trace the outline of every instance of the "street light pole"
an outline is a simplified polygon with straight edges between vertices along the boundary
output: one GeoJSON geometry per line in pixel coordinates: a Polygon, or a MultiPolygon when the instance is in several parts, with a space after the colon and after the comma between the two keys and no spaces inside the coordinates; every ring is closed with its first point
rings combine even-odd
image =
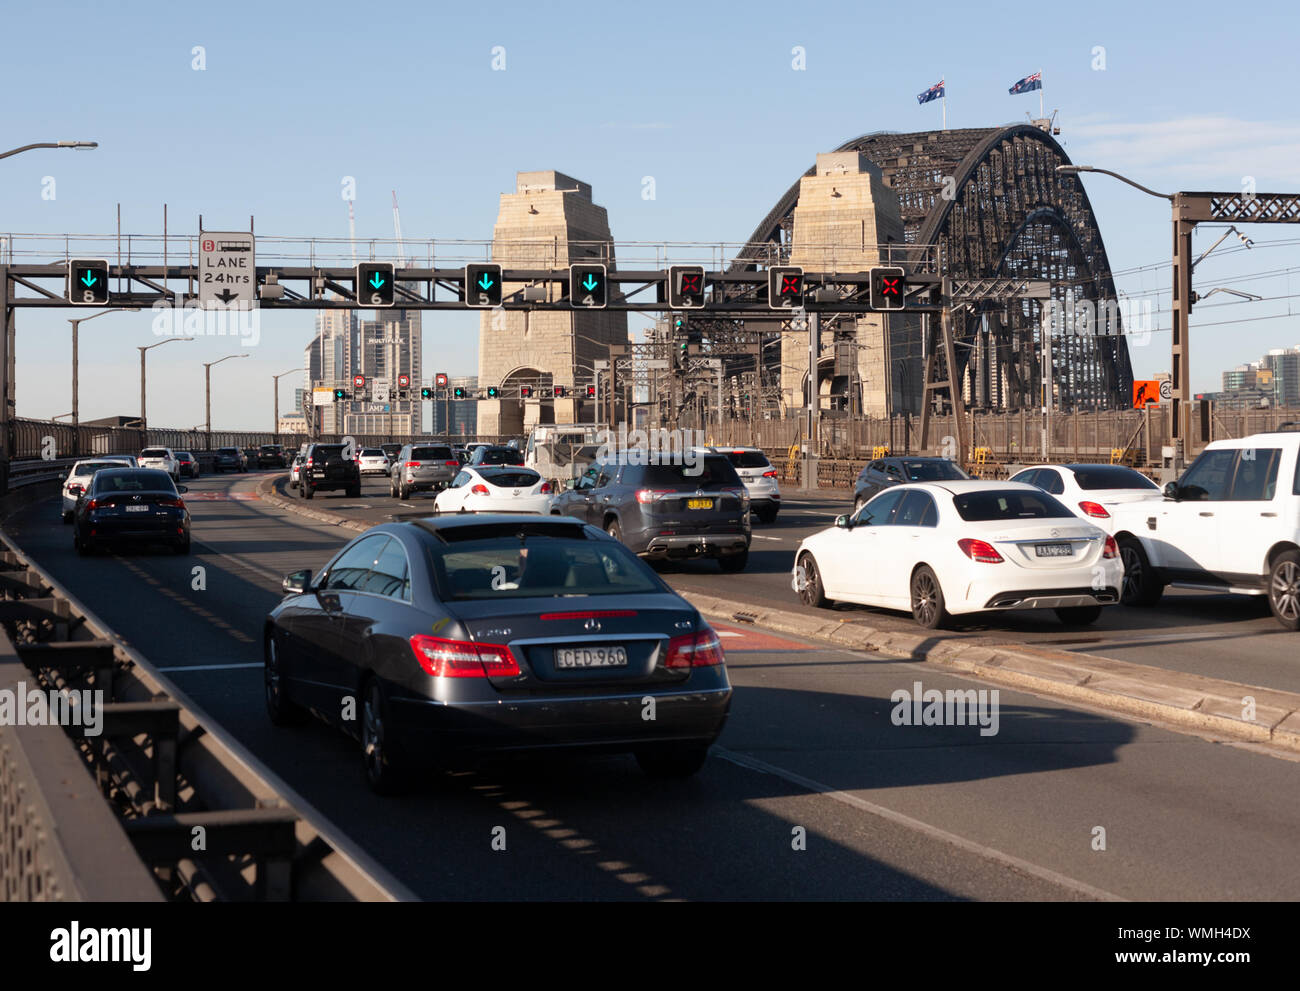
{"type": "Polygon", "coordinates": [[[204,363],[205,373],[205,441],[206,449],[211,450],[211,445],[210,372],[212,366],[230,359],[248,357],[249,353],[229,355],[211,362],[204,363]]]}
{"type": "Polygon", "coordinates": [[[69,319],[71,327],[72,369],[72,410],[71,414],[73,431],[73,456],[80,456],[79,417],[79,324],[113,312],[139,312],[139,307],[113,307],[83,318],[69,319]]]}
{"type": "Polygon", "coordinates": [[[0,153],[0,159],[2,159],[34,149],[55,148],[89,149],[97,148],[99,143],[91,141],[59,141],[55,142],[42,142],[25,145],[0,153]]]}
{"type": "Polygon", "coordinates": [[[305,370],[305,368],[300,367],[273,376],[274,408],[273,436],[275,443],[279,444],[279,425],[278,402],[278,380],[286,375],[305,370]]]}
{"type": "Polygon", "coordinates": [[[146,353],[149,349],[178,341],[192,342],[194,337],[185,337],[181,338],[171,338],[146,346],[137,346],[140,353],[140,428],[147,443],[146,394],[146,353]]]}

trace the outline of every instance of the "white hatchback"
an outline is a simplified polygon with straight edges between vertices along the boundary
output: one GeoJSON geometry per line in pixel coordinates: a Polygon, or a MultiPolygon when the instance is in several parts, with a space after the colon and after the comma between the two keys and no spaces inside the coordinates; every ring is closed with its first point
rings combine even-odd
{"type": "Polygon", "coordinates": [[[482,465],[463,468],[446,488],[438,493],[434,501],[435,511],[441,513],[468,512],[530,513],[545,514],[549,511],[552,495],[550,485],[534,469],[505,465],[482,465]]]}
{"type": "Polygon", "coordinates": [[[839,517],[834,526],[806,538],[796,551],[792,582],[804,604],[827,607],[833,599],[911,612],[919,626],[942,629],[953,615],[1002,610],[1051,608],[1067,625],[1094,623],[1104,606],[1118,602],[1123,573],[1115,540],[1101,529],[1081,519],[1045,491],[1026,484],[965,480],[892,486],[873,498],[852,516],[839,517]]]}
{"type": "Polygon", "coordinates": [[[1076,514],[1089,519],[1109,533],[1114,534],[1116,522],[1112,509],[1121,504],[1163,500],[1163,495],[1159,486],[1145,475],[1125,465],[1076,463],[1032,466],[1013,475],[1010,481],[1034,485],[1055,496],[1076,514]]]}
{"type": "Polygon", "coordinates": [[[96,471],[107,468],[120,468],[126,466],[126,458],[116,457],[106,457],[101,459],[94,459],[78,461],[72,467],[62,485],[62,518],[64,523],[71,523],[78,499],[88,486],[92,477],[96,471]]]}

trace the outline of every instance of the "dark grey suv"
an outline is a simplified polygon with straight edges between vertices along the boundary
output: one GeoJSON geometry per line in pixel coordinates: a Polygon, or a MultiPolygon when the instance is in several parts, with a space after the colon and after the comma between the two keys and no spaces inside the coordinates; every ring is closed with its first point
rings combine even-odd
{"type": "Polygon", "coordinates": [[[673,463],[642,451],[630,451],[613,458],[599,459],[578,478],[573,486],[556,497],[551,513],[577,518],[605,530],[643,558],[657,560],[704,557],[717,559],[724,572],[739,572],[746,567],[751,539],[749,494],[727,457],[717,454],[701,454],[696,462],[673,463]]]}
{"type": "Polygon", "coordinates": [[[869,463],[860,472],[855,483],[854,504],[855,512],[876,495],[888,487],[908,483],[970,479],[969,475],[958,465],[950,459],[930,456],[898,456],[878,459],[869,463]]]}

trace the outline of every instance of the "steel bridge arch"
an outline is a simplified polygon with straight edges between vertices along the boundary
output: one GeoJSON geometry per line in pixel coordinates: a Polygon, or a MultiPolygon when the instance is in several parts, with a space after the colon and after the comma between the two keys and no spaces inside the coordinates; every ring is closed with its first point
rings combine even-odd
{"type": "MultiPolygon", "coordinates": [[[[1056,173],[1056,165],[1070,164],[1066,152],[1047,131],[1028,123],[995,127],[907,133],[881,131],[864,134],[841,144],[835,151],[858,151],[874,163],[897,194],[907,243],[938,246],[927,272],[958,278],[1016,277],[1053,280],[1055,302],[1113,300],[1117,295],[1096,217],[1079,178],[1056,173]]],[[[956,322],[961,379],[974,407],[1013,408],[1035,399],[1040,383],[1042,305],[1034,301],[983,304],[956,322]]],[[[1133,374],[1126,339],[1120,335],[1053,340],[1053,379],[1059,403],[1066,408],[1128,407],[1133,374]]],[[[754,232],[736,264],[743,268],[788,255],[800,184],[797,180],[778,200],[754,232]]]]}

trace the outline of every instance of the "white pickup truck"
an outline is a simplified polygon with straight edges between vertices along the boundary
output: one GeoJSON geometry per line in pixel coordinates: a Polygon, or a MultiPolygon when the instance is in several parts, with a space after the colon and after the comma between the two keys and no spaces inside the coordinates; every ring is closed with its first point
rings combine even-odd
{"type": "Polygon", "coordinates": [[[1113,530],[1125,568],[1121,601],[1127,605],[1155,605],[1167,585],[1253,595],[1267,595],[1273,615],[1288,630],[1300,630],[1300,431],[1281,431],[1210,443],[1177,481],[1166,485],[1164,500],[1127,503],[1109,507],[1115,519],[1113,530]]]}

